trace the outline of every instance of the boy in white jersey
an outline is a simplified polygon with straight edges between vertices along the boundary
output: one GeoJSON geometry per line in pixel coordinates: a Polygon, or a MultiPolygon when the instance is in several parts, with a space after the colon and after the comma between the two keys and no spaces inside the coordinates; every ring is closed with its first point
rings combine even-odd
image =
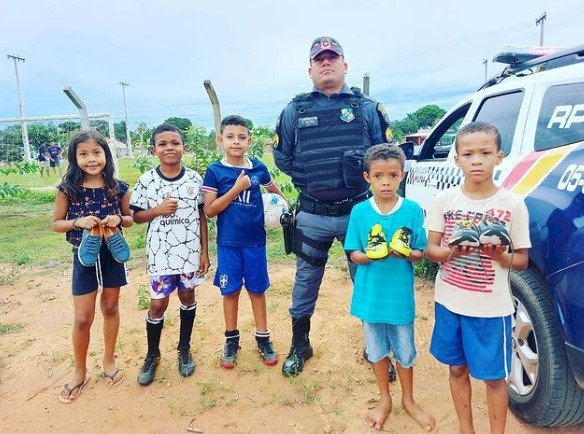
{"type": "Polygon", "coordinates": [[[523,269],[528,266],[528,251],[530,247],[528,211],[520,196],[496,186],[493,181],[494,167],[502,162],[501,137],[498,130],[488,123],[474,122],[461,128],[457,134],[455,162],[464,174],[463,184],[440,193],[426,217],[425,226],[428,231],[427,257],[441,264],[435,286],[435,324],[430,350],[436,359],[449,366],[450,387],[461,433],[474,433],[472,417],[470,375],[485,382],[491,433],[503,433],[505,429],[508,400],[506,379],[509,373],[512,352],[511,343],[512,316],[514,309],[509,283],[509,271],[523,269]]]}
{"type": "Polygon", "coordinates": [[[224,148],[225,156],[221,161],[211,164],[206,171],[202,189],[204,193],[205,213],[210,217],[217,215],[217,251],[218,265],[214,283],[222,293],[226,329],[225,333],[226,341],[220,360],[220,367],[231,369],[235,367],[239,344],[239,332],[237,328],[239,295],[244,284],[250,298],[256,326],[255,335],[259,352],[264,363],[269,366],[277,364],[278,357],[270,340],[270,332],[267,327],[266,299],[265,292],[270,285],[267,268],[266,249],[266,233],[264,227],[264,216],[260,185],[270,192],[282,195],[280,189],[274,184],[267,168],[260,160],[247,158],[245,154],[251,142],[248,125],[245,119],[236,115],[231,115],[222,120],[217,141],[224,148]]]}
{"type": "Polygon", "coordinates": [[[195,371],[195,364],[190,351],[190,341],[196,313],[195,287],[200,284],[209,268],[207,224],[202,206],[201,177],[196,171],[184,167],[181,162],[185,149],[182,132],[173,125],[163,124],[153,130],[151,140],[152,151],[160,161],[160,165],[142,175],[136,185],[131,197],[131,207],[134,212],[134,221],[138,223],[148,222],[147,243],[148,269],[151,299],[146,321],[148,352],[137,379],[139,384],[145,386],[153,382],[160,359],[159,344],[164,321],[163,315],[168,306],[170,295],[176,288],[180,302],[180,331],[178,347],[178,365],[180,376],[187,377],[195,371]]]}

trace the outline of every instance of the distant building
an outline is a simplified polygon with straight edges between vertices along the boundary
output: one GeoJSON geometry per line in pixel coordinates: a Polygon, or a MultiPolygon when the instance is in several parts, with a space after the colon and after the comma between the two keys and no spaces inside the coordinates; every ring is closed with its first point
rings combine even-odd
{"type": "Polygon", "coordinates": [[[405,141],[408,142],[412,142],[417,146],[421,145],[425,138],[430,134],[431,130],[432,129],[421,129],[416,132],[417,133],[410,134],[405,136],[405,141]]]}

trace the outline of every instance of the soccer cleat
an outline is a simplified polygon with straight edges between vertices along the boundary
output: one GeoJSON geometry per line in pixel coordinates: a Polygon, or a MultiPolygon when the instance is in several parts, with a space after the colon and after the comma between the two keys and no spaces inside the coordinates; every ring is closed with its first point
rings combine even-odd
{"type": "Polygon", "coordinates": [[[178,366],[179,372],[182,377],[187,377],[193,374],[195,370],[196,365],[194,360],[190,351],[184,350],[178,352],[178,366]]]}
{"type": "Polygon", "coordinates": [[[256,339],[257,344],[263,363],[268,366],[272,366],[278,364],[278,356],[275,350],[271,341],[267,338],[256,339]]]}
{"type": "Polygon", "coordinates": [[[232,369],[235,367],[237,356],[238,350],[240,349],[239,342],[239,336],[235,337],[227,337],[223,352],[220,358],[220,366],[227,369],[232,369]]]}
{"type": "Polygon", "coordinates": [[[480,244],[505,245],[507,246],[511,244],[510,236],[504,224],[500,222],[497,218],[493,216],[485,215],[478,225],[479,233],[480,233],[479,240],[480,244]]]}
{"type": "Polygon", "coordinates": [[[369,232],[368,237],[365,254],[370,259],[375,260],[382,259],[388,256],[389,254],[388,246],[382,228],[381,224],[375,224],[369,232]]]}
{"type": "Polygon", "coordinates": [[[477,226],[473,222],[466,220],[462,220],[456,224],[453,231],[448,243],[449,246],[461,246],[478,247],[480,243],[479,240],[479,230],[477,226]]]}
{"type": "Polygon", "coordinates": [[[148,355],[145,359],[144,363],[137,378],[138,383],[143,386],[146,386],[150,384],[154,381],[157,367],[160,361],[160,356],[155,356],[148,355]]]}
{"type": "Polygon", "coordinates": [[[411,242],[412,230],[406,227],[399,227],[395,232],[392,237],[392,239],[389,243],[389,249],[394,252],[404,257],[409,257],[411,253],[410,242],[411,242]]]}
{"type": "Polygon", "coordinates": [[[84,229],[83,232],[82,239],[77,252],[79,261],[83,266],[90,267],[96,264],[99,254],[103,236],[101,225],[97,225],[90,229],[84,229]]]}
{"type": "Polygon", "coordinates": [[[116,227],[107,227],[107,226],[103,228],[104,238],[109,250],[113,257],[117,262],[122,263],[127,262],[130,258],[130,249],[120,230],[116,227]]]}

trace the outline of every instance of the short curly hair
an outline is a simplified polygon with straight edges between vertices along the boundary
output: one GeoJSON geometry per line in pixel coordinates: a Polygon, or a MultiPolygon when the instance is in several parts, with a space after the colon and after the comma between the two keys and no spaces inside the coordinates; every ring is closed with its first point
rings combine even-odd
{"type": "Polygon", "coordinates": [[[497,151],[501,151],[501,136],[499,130],[493,125],[486,122],[476,121],[468,124],[459,129],[456,135],[455,144],[455,148],[458,154],[458,145],[460,138],[470,134],[481,133],[492,134],[494,138],[497,149],[497,151]]]}
{"type": "Polygon", "coordinates": [[[371,164],[373,161],[382,160],[394,159],[398,160],[403,171],[405,165],[406,157],[403,151],[400,147],[386,143],[376,145],[372,146],[366,151],[364,159],[365,171],[369,173],[371,164]]]}

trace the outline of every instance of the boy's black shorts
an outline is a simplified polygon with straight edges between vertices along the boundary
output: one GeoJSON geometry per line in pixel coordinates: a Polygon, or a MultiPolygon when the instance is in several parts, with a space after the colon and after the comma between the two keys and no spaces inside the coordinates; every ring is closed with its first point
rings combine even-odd
{"type": "MultiPolygon", "coordinates": [[[[115,288],[123,286],[127,284],[127,273],[125,264],[119,263],[114,260],[104,240],[102,242],[99,260],[101,264],[101,271],[104,288],[115,288]]],[[[96,265],[89,267],[83,266],[79,261],[77,253],[78,248],[74,246],[73,251],[72,295],[85,295],[98,290],[97,269],[96,265]]]]}

